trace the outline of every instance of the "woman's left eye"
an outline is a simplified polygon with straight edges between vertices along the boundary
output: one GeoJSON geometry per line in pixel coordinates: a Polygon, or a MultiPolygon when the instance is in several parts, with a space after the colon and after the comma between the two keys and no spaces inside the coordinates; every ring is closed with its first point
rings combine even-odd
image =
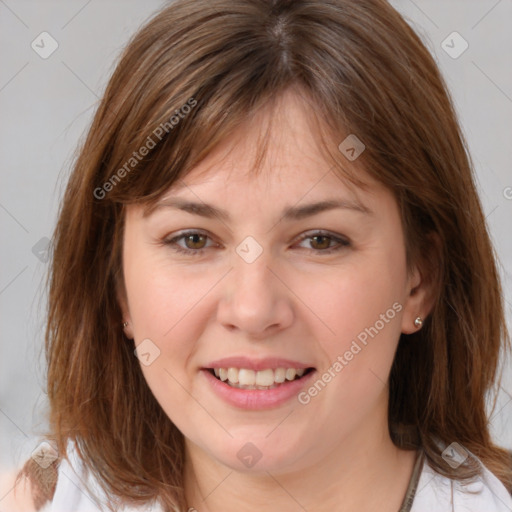
{"type": "Polygon", "coordinates": [[[310,246],[312,241],[320,247],[309,249],[311,248],[306,248],[318,253],[328,254],[339,251],[351,245],[349,240],[345,237],[334,235],[328,232],[322,231],[318,231],[313,233],[304,235],[299,241],[301,242],[306,240],[310,240],[310,246]],[[332,242],[336,242],[334,246],[331,245],[332,242]]]}
{"type": "MultiPolygon", "coordinates": [[[[177,252],[195,256],[203,254],[204,250],[212,246],[206,246],[206,242],[210,237],[202,232],[196,231],[187,231],[169,239],[162,240],[164,244],[169,246],[177,252]],[[185,246],[180,244],[181,241],[184,241],[185,246]]],[[[351,245],[349,241],[344,237],[340,236],[336,236],[328,232],[322,231],[316,231],[312,233],[303,235],[296,243],[300,243],[304,241],[309,240],[310,247],[302,247],[308,250],[323,254],[329,254],[343,249],[351,245]],[[312,243],[318,246],[313,248],[312,243]],[[330,245],[334,242],[334,246],[330,245]]]]}

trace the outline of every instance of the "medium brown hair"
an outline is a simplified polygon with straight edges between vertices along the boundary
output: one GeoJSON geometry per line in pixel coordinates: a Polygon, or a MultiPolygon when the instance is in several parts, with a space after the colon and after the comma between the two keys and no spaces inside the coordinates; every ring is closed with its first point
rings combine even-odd
{"type": "Polygon", "coordinates": [[[265,0],[177,0],[162,10],[139,31],[126,48],[109,83],[69,179],[53,240],[46,342],[51,435],[62,455],[68,439],[75,440],[83,461],[95,472],[108,494],[141,503],[157,496],[171,511],[185,507],[182,476],[184,456],[183,437],[158,404],[145,381],[133,345],[123,333],[116,289],[123,289],[121,259],[125,205],[138,203],[150,206],[261,107],[268,106],[290,86],[299,91],[325,134],[325,146],[340,176],[359,182],[336,145],[352,132],[367,146],[358,161],[369,175],[392,191],[401,211],[408,265],[421,261],[424,275],[435,284],[434,306],[421,331],[401,336],[390,376],[389,427],[393,442],[404,449],[423,448],[430,464],[441,474],[458,479],[471,478],[480,470],[470,460],[453,470],[441,457],[442,447],[455,441],[477,457],[512,491],[512,472],[508,452],[492,443],[486,409],[487,395],[497,381],[498,363],[511,347],[504,320],[503,300],[494,254],[475,187],[471,161],[447,88],[430,53],[405,20],[384,0],[273,1],[265,0]],[[142,157],[140,148],[149,145],[148,137],[157,144],[142,157]]]}

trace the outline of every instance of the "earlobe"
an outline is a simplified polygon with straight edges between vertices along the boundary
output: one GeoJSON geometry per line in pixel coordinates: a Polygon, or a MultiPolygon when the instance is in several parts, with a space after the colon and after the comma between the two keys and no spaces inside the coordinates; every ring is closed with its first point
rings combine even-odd
{"type": "Polygon", "coordinates": [[[420,329],[423,324],[423,320],[426,316],[424,301],[425,299],[425,286],[420,273],[419,269],[415,268],[409,280],[408,295],[404,305],[404,311],[402,317],[401,331],[405,334],[410,334],[420,329]]]}
{"type": "Polygon", "coordinates": [[[129,340],[134,338],[132,325],[127,302],[126,294],[123,285],[118,284],[116,288],[116,295],[122,318],[121,325],[125,335],[129,340]]]}
{"type": "Polygon", "coordinates": [[[121,324],[121,327],[126,337],[131,340],[134,339],[133,328],[130,320],[125,316],[123,316],[123,320],[121,324]]]}
{"type": "Polygon", "coordinates": [[[123,321],[122,326],[123,329],[126,337],[131,340],[134,338],[133,333],[133,331],[131,325],[129,321],[123,321]]]}
{"type": "Polygon", "coordinates": [[[408,295],[404,307],[404,313],[402,317],[402,333],[407,334],[411,334],[421,329],[427,317],[433,309],[437,293],[438,281],[438,267],[440,259],[440,245],[438,237],[432,233],[428,238],[429,250],[423,253],[423,257],[420,262],[422,266],[416,265],[410,275],[408,289],[408,295]]]}
{"type": "Polygon", "coordinates": [[[433,307],[434,297],[433,288],[436,281],[431,279],[432,276],[428,276],[423,275],[418,270],[414,280],[414,285],[410,287],[409,292],[404,309],[404,313],[402,317],[402,333],[407,334],[411,334],[420,330],[433,307]]]}

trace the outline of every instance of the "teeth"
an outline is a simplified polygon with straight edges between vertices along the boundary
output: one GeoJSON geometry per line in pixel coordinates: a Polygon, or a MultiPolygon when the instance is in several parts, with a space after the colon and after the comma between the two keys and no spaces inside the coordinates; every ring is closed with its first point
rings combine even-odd
{"type": "Polygon", "coordinates": [[[296,370],[292,368],[288,369],[286,371],[285,377],[286,375],[286,379],[290,381],[294,379],[296,375],[296,370]]]}
{"type": "Polygon", "coordinates": [[[256,385],[261,386],[269,386],[274,384],[274,371],[271,369],[265,369],[267,370],[258,371],[256,374],[256,385]]]}
{"type": "Polygon", "coordinates": [[[283,368],[279,368],[274,371],[274,379],[276,383],[283,383],[286,379],[286,370],[283,368]]]}
{"type": "MultiPolygon", "coordinates": [[[[240,369],[238,372],[238,382],[242,385],[248,386],[252,386],[255,384],[256,380],[256,373],[254,370],[246,369],[240,369]]],[[[236,373],[236,369],[233,368],[233,369],[236,373]]]]}
{"type": "Polygon", "coordinates": [[[305,369],[286,368],[268,369],[256,371],[249,369],[229,367],[231,368],[214,368],[214,374],[222,381],[226,381],[234,387],[245,389],[271,389],[287,381],[292,381],[297,377],[301,377],[305,374],[305,369]]]}
{"type": "Polygon", "coordinates": [[[228,368],[227,373],[227,377],[230,382],[234,383],[238,383],[239,381],[239,373],[237,369],[235,368],[228,368]]]}

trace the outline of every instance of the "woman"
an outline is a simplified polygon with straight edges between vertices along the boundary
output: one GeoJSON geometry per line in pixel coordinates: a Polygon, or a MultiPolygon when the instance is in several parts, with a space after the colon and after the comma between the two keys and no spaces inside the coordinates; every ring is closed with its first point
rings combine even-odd
{"type": "Polygon", "coordinates": [[[54,237],[46,344],[51,431],[41,457],[47,467],[30,460],[20,475],[39,473],[47,486],[32,485],[35,507],[51,510],[100,510],[104,501],[113,510],[382,510],[387,511],[512,510],[512,472],[509,454],[491,441],[485,407],[485,394],[495,384],[498,360],[508,346],[500,284],[466,149],[446,87],[429,52],[399,14],[382,0],[280,1],[177,0],[155,16],[131,41],[112,77],[70,178],[54,237]]]}

